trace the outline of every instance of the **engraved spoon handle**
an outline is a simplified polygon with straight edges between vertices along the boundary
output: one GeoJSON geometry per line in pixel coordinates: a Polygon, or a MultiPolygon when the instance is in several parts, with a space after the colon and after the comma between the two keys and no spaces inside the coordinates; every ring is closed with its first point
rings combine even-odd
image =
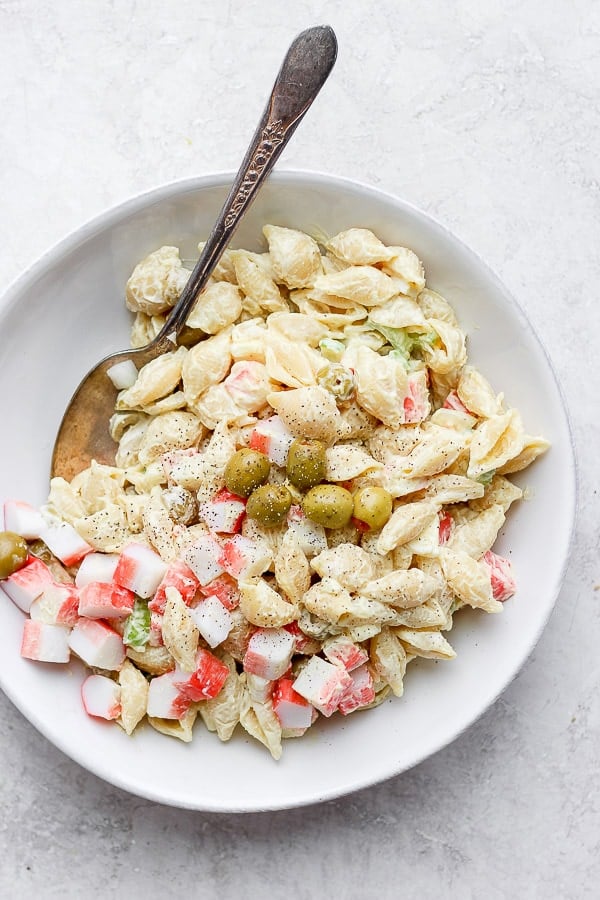
{"type": "Polygon", "coordinates": [[[178,302],[161,331],[151,344],[155,346],[173,340],[173,333],[179,334],[198,295],[205,285],[219,259],[229,243],[240,221],[298,125],[325,82],[336,60],[337,42],[333,30],[328,26],[317,26],[301,32],[291,44],[277,77],[264,113],[261,119],[230,191],[209,237],[178,302]]]}

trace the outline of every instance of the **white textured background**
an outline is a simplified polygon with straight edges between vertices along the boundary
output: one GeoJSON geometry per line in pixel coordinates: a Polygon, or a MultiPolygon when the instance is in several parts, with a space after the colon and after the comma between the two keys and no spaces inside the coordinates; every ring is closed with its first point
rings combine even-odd
{"type": "Polygon", "coordinates": [[[287,44],[302,27],[328,21],[337,31],[341,51],[332,77],[279,164],[341,173],[380,186],[433,213],[487,259],[526,309],[555,363],[570,406],[580,461],[581,505],[575,545],[564,588],[550,623],[528,664],[491,710],[454,744],[407,774],[344,799],[290,812],[237,816],[206,815],[162,808],[105,785],[54,750],[0,694],[0,898],[232,897],[455,898],[590,898],[600,896],[600,727],[598,461],[598,365],[600,257],[600,4],[595,0],[352,0],[259,2],[255,0],[55,0],[47,2],[0,1],[0,284],[6,284],[45,249],[83,221],[118,201],[170,179],[237,167],[287,44]]]}

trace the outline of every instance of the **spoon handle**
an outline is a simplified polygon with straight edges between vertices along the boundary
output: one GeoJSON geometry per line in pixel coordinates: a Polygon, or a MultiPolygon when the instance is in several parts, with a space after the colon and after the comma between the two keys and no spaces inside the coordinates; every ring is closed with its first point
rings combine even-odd
{"type": "Polygon", "coordinates": [[[174,341],[174,337],[179,334],[199,293],[206,284],[219,259],[229,243],[240,221],[298,125],[325,82],[336,60],[337,40],[330,26],[317,26],[301,32],[291,44],[277,77],[265,110],[232,186],[206,244],[178,301],[161,331],[151,344],[155,346],[174,341]]]}

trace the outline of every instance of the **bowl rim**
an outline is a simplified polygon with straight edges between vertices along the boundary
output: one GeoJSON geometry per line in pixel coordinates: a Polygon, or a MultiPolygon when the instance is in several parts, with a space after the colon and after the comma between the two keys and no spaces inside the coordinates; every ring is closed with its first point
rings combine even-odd
{"type": "MultiPolygon", "coordinates": [[[[413,768],[451,744],[490,709],[522,669],[534,650],[551,616],[562,588],[572,552],[580,499],[579,467],[571,413],[554,365],[544,343],[532,325],[523,307],[487,262],[453,231],[428,212],[395,194],[357,179],[310,169],[282,167],[270,174],[268,182],[300,184],[307,181],[369,194],[396,205],[427,221],[442,238],[457,243],[495,285],[511,306],[541,350],[556,389],[566,424],[570,454],[565,474],[568,479],[568,514],[569,528],[565,555],[551,592],[551,601],[537,623],[537,628],[527,649],[515,659],[501,688],[478,710],[452,729],[433,745],[416,752],[411,762],[385,774],[365,775],[350,786],[345,785],[290,803],[266,803],[260,806],[241,806],[173,802],[151,789],[142,791],[120,778],[118,773],[108,773],[75,749],[49,732],[36,714],[24,713],[9,684],[0,686],[7,697],[44,737],[68,757],[99,778],[122,790],[160,804],[208,812],[233,813],[272,811],[306,806],[341,797],[383,782],[413,768]]],[[[12,280],[0,296],[0,323],[19,300],[20,295],[42,275],[62,262],[66,257],[89,239],[149,205],[201,189],[229,186],[235,177],[234,171],[216,171],[168,181],[142,191],[91,216],[47,248],[43,253],[12,280]]]]}

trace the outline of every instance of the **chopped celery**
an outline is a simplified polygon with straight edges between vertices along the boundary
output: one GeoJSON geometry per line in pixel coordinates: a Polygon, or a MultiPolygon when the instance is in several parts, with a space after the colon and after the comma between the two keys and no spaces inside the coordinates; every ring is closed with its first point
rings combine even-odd
{"type": "Polygon", "coordinates": [[[344,354],[345,346],[343,342],[332,338],[323,338],[319,343],[319,349],[324,357],[331,362],[339,362],[344,354]]]}
{"type": "Polygon", "coordinates": [[[387,355],[391,358],[399,360],[403,365],[407,372],[410,373],[424,368],[424,363],[418,359],[407,358],[401,351],[392,349],[387,355]]]}
{"type": "Polygon", "coordinates": [[[425,333],[410,332],[408,329],[400,328],[394,328],[389,326],[381,325],[370,320],[367,321],[370,328],[377,331],[384,336],[393,349],[390,355],[402,361],[408,371],[411,369],[410,361],[411,354],[415,351],[422,351],[425,345],[431,346],[437,338],[436,332],[432,331],[425,333]]]}
{"type": "Polygon", "coordinates": [[[150,614],[147,601],[139,597],[136,597],[133,609],[126,621],[123,636],[123,642],[134,649],[143,651],[147,644],[150,632],[150,614]]]}

